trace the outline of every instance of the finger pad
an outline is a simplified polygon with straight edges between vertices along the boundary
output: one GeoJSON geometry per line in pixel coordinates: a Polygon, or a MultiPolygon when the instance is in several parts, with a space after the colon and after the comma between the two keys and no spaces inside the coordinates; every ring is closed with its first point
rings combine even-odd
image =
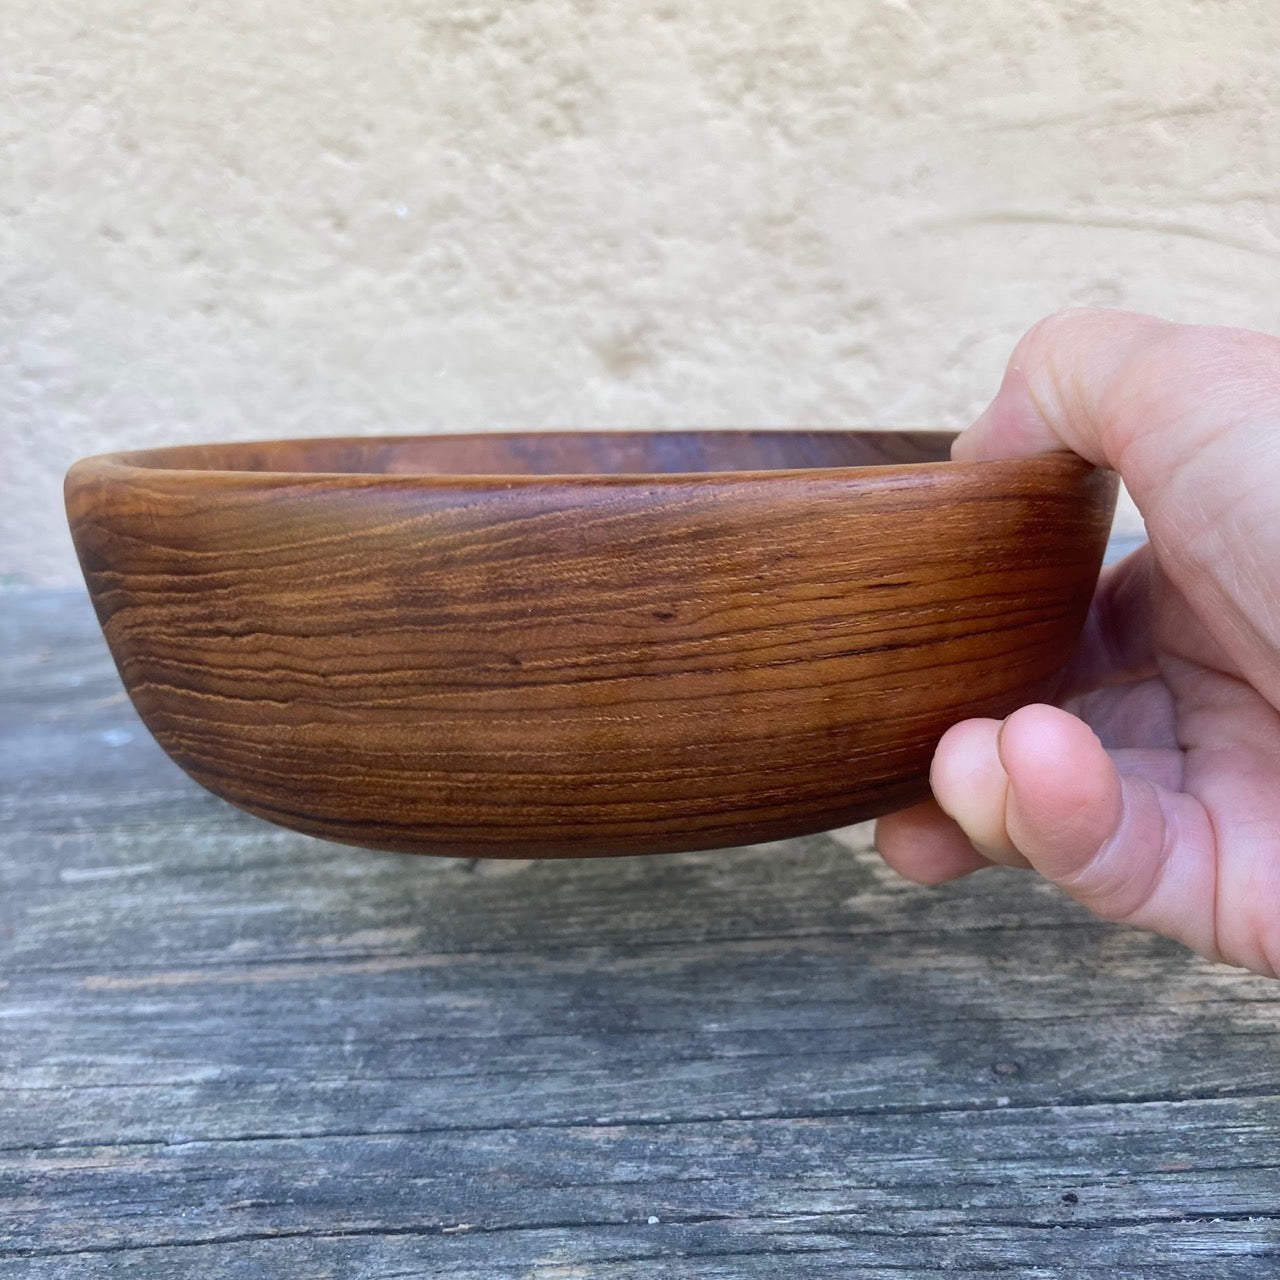
{"type": "Polygon", "coordinates": [[[877,847],[886,863],[901,876],[920,884],[939,884],[962,877],[990,865],[974,848],[962,831],[936,804],[928,803],[880,819],[876,826],[875,837],[877,847]]]}
{"type": "Polygon", "coordinates": [[[953,726],[943,737],[936,750],[930,777],[931,787],[940,806],[971,840],[990,849],[1004,849],[1008,844],[1004,821],[1008,781],[998,750],[1000,722],[988,719],[973,719],[953,726]]]}
{"type": "Polygon", "coordinates": [[[1016,844],[1035,863],[1040,856],[1091,855],[1114,828],[1119,818],[1119,779],[1112,761],[1089,726],[1055,707],[1033,706],[1018,711],[1006,721],[1000,740],[1000,757],[1010,780],[1007,822],[1016,844]]]}

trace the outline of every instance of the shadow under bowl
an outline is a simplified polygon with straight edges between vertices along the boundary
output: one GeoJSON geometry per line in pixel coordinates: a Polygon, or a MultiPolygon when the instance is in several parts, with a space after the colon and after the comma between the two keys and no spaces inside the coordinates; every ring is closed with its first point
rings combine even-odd
{"type": "Polygon", "coordinates": [[[818,831],[889,812],[924,798],[933,746],[949,725],[973,715],[1000,716],[1047,693],[1076,646],[1106,544],[1117,480],[1066,454],[1000,463],[950,463],[948,434],[794,430],[514,434],[288,441],[182,447],[95,457],[74,465],[65,482],[69,521],[89,591],[123,682],[144,722],[176,763],[213,792],[260,817],[319,837],[376,848],[454,855],[531,857],[651,853],[737,845],[818,831]]]}

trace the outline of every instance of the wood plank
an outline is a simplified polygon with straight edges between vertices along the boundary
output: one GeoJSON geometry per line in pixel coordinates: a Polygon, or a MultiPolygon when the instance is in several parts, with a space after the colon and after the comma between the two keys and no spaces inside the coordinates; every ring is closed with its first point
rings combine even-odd
{"type": "Polygon", "coordinates": [[[799,1230],[732,1238],[701,1224],[686,1228],[644,1224],[521,1231],[327,1233],[321,1225],[302,1233],[230,1240],[210,1246],[186,1245],[24,1258],[7,1265],[0,1259],[0,1277],[36,1278],[143,1275],[160,1280],[250,1280],[287,1275],[292,1280],[406,1280],[447,1275],[451,1280],[662,1280],[690,1275],[702,1280],[795,1280],[796,1276],[860,1280],[894,1276],[945,1276],[969,1280],[1058,1277],[1105,1277],[1109,1280],[1166,1280],[1173,1275],[1212,1276],[1214,1280],[1250,1280],[1275,1274],[1274,1255],[1255,1250],[1255,1225],[1231,1220],[1142,1223],[1097,1230],[1088,1227],[1021,1230],[1003,1225],[929,1229],[908,1234],[857,1232],[835,1217],[802,1234],[799,1230]]]}
{"type": "MultiPolygon", "coordinates": [[[[1083,1216],[1091,1229],[1196,1222],[1227,1218],[1249,1218],[1276,1243],[1280,1214],[1256,1215],[1259,1202],[1273,1195],[1278,1173],[1270,1099],[1248,1106],[1235,1103],[1150,1104],[1143,1107],[1003,1110],[935,1115],[926,1130],[915,1115],[867,1118],[852,1126],[842,1118],[673,1125],[564,1127],[550,1136],[537,1130],[401,1135],[249,1139],[233,1145],[199,1142],[69,1149],[0,1160],[0,1177],[33,1176],[63,1211],[30,1234],[11,1230],[10,1245],[37,1254],[77,1249],[87,1231],[104,1251],[297,1233],[322,1220],[330,1234],[469,1229],[495,1233],[581,1227],[620,1229],[658,1219],[670,1237],[695,1234],[722,1247],[767,1236],[790,1248],[863,1232],[880,1237],[959,1233],[960,1227],[1076,1231],[1083,1216]],[[229,1167],[236,1171],[235,1199],[192,1198],[192,1189],[220,1184],[229,1167]],[[1241,1167],[1239,1147],[1256,1140],[1271,1147],[1269,1163],[1241,1167]]],[[[992,1261],[979,1248],[965,1248],[969,1266],[992,1261]]],[[[1158,1238],[1146,1260],[1159,1259],[1158,1238]]]]}
{"type": "Polygon", "coordinates": [[[1280,1250],[1280,992],[1275,984],[1202,962],[1169,943],[1097,922],[1030,876],[1001,870],[932,891],[897,882],[872,853],[867,828],[739,851],[600,861],[494,864],[357,852],[269,828],[205,795],[161,756],[127,707],[82,595],[7,591],[0,604],[0,1260],[0,1276],[143,1274],[156,1276],[749,1277],[812,1275],[1271,1276],[1280,1250]]]}

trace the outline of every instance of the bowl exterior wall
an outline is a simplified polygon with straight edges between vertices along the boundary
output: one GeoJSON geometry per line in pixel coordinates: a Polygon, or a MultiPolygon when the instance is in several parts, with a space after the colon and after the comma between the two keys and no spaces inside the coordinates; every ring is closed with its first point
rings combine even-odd
{"type": "Polygon", "coordinates": [[[254,814],[314,835],[369,847],[472,856],[626,854],[736,845],[830,828],[900,808],[925,796],[931,752],[944,729],[968,715],[1000,715],[1046,694],[1075,648],[1101,561],[1115,495],[1115,478],[1063,457],[1010,472],[931,465],[769,475],[435,482],[415,476],[296,476],[128,470],[87,462],[68,476],[68,511],[89,590],[120,673],[143,720],[172,757],[200,783],[254,814]]]}

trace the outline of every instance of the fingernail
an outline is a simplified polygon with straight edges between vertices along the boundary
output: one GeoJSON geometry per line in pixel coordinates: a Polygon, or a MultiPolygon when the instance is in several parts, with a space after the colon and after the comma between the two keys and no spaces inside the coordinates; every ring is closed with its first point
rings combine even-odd
{"type": "Polygon", "coordinates": [[[1011,364],[1007,368],[995,397],[969,427],[958,435],[952,445],[952,458],[956,461],[976,461],[1003,456],[1009,452],[1011,442],[1016,440],[1018,427],[1027,422],[1037,420],[1039,416],[1021,365],[1011,364]]]}

